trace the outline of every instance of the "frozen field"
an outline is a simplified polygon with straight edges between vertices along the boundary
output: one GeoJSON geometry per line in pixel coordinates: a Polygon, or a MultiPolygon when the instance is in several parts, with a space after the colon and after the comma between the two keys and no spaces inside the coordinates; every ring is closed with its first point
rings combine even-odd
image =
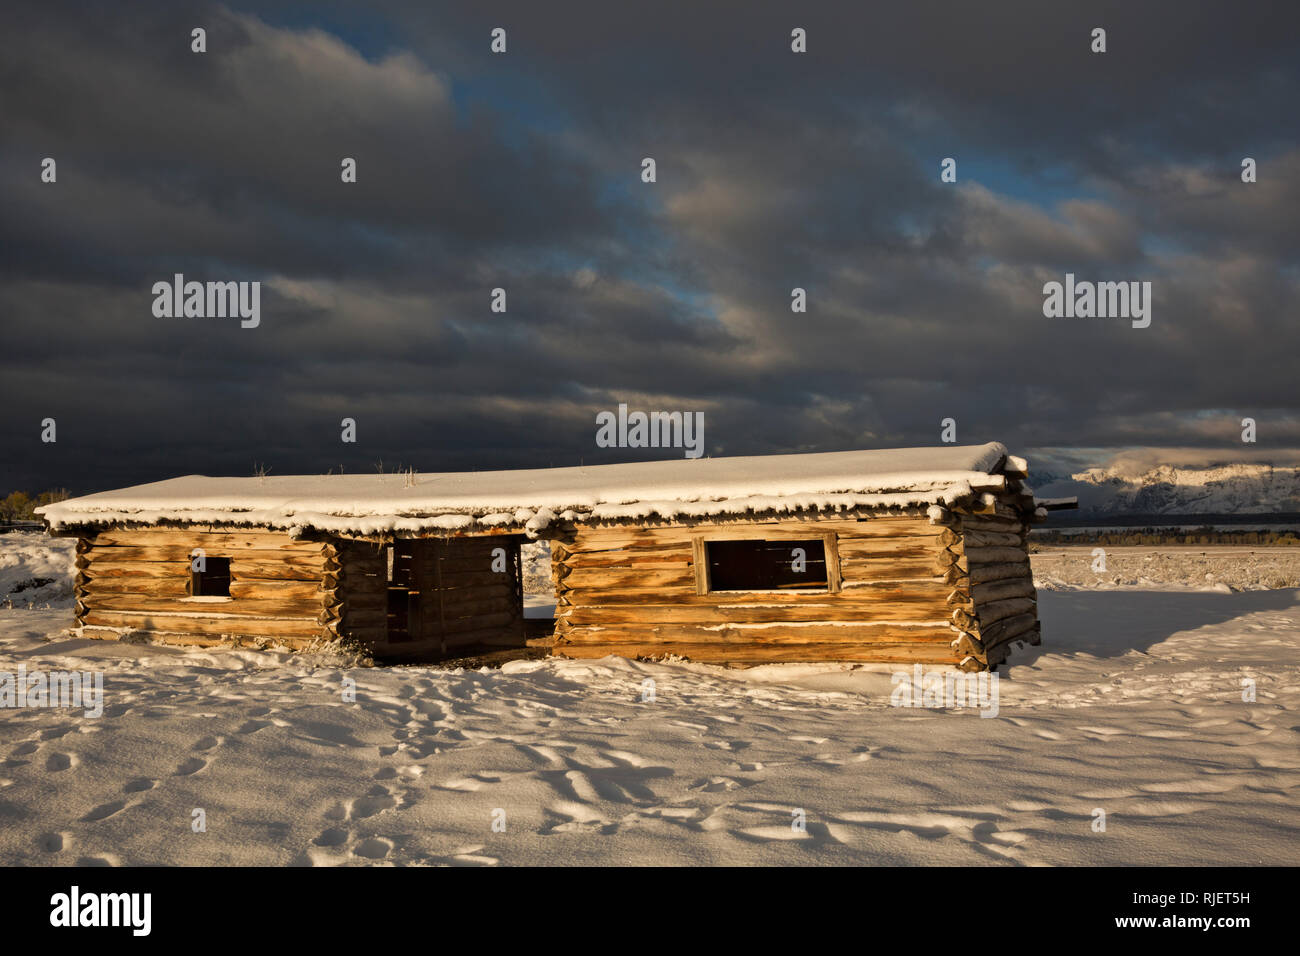
{"type": "Polygon", "coordinates": [[[1166,588],[1171,587],[1243,590],[1300,588],[1300,547],[1182,546],[1150,546],[1044,545],[1032,558],[1036,583],[1040,589],[1073,588],[1166,588]],[[1104,550],[1105,571],[1094,570],[1096,548],[1104,550]]]}
{"type": "Polygon", "coordinates": [[[1201,567],[1133,554],[1134,570],[1108,548],[1111,581],[1080,572],[1069,556],[1039,556],[1043,646],[1017,652],[999,680],[998,717],[984,719],[973,709],[931,710],[890,707],[890,673],[790,664],[744,671],[617,660],[517,662],[497,671],[443,671],[432,668],[339,669],[326,660],[241,651],[193,651],[69,638],[68,545],[33,535],[0,535],[0,593],[36,576],[57,580],[13,594],[14,609],[0,609],[0,670],[98,670],[104,673],[104,713],[96,719],[68,709],[0,709],[0,864],[687,864],[1300,864],[1300,593],[1293,588],[1231,592],[1237,579],[1218,576],[1252,561],[1235,555],[1201,567]],[[1243,678],[1255,681],[1257,701],[1243,702],[1243,678]],[[356,703],[343,701],[343,681],[356,680],[356,703]],[[195,809],[206,814],[206,833],[191,832],[195,809]],[[1094,831],[1095,810],[1106,812],[1106,831],[1094,831]],[[22,608],[30,592],[50,607],[22,608]],[[654,680],[654,701],[643,700],[646,679],[654,680]],[[803,831],[791,827],[797,810],[807,818],[803,831]]]}

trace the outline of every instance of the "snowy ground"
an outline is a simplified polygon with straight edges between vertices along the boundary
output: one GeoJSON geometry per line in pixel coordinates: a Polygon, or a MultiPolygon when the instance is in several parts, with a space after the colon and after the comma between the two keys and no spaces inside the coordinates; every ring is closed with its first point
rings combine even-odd
{"type": "Polygon", "coordinates": [[[1212,588],[1220,590],[1244,590],[1300,588],[1300,547],[1225,546],[1151,546],[1043,545],[1032,558],[1036,583],[1040,589],[1084,588],[1212,588]],[[1099,556],[1093,552],[1098,549],[1104,550],[1104,570],[1097,570],[1099,556]]]}
{"type": "MultiPolygon", "coordinates": [[[[999,680],[999,715],[890,707],[890,673],[808,666],[729,671],[702,665],[558,660],[518,662],[496,671],[444,671],[427,667],[341,670],[324,661],[247,651],[185,650],[67,638],[71,605],[52,583],[52,608],[0,610],[0,669],[102,670],[106,697],[103,717],[52,709],[0,710],[0,864],[464,864],[1011,864],[1140,863],[1300,863],[1300,591],[1192,590],[1178,580],[1141,589],[1078,587],[1041,593],[1044,644],[1018,652],[999,680]],[[1242,702],[1242,678],[1257,682],[1257,703],[1242,702]],[[343,702],[343,678],[356,679],[356,703],[343,702]],[[191,832],[195,809],[206,812],[206,833],[191,832]],[[1106,812],[1105,833],[1092,829],[1097,808],[1106,812]],[[803,832],[790,825],[797,809],[807,817],[803,832]],[[643,700],[646,679],[654,680],[654,701],[643,700]]],[[[0,535],[0,587],[68,564],[39,536],[0,535]]]]}

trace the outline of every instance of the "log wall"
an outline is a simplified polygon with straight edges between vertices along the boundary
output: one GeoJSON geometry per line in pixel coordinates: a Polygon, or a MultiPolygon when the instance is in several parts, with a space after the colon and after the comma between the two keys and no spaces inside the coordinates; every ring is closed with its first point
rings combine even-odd
{"type": "Polygon", "coordinates": [[[314,639],[351,638],[370,647],[379,656],[431,659],[481,645],[524,645],[518,538],[503,537],[400,540],[394,546],[397,560],[409,566],[412,611],[409,632],[396,642],[389,633],[387,559],[384,545],[352,540],[302,541],[269,531],[206,532],[180,528],[111,529],[78,539],[75,577],[76,623],[97,636],[116,638],[129,629],[166,643],[205,645],[274,642],[298,649],[314,639]],[[209,558],[229,558],[231,579],[229,599],[190,597],[192,551],[200,547],[209,558]],[[504,570],[493,570],[495,548],[505,549],[504,570]]]}
{"type": "Polygon", "coordinates": [[[555,654],[571,657],[679,655],[693,660],[740,664],[840,661],[950,665],[973,671],[994,666],[1004,658],[1012,640],[1037,640],[1037,617],[1022,518],[998,515],[994,506],[990,516],[949,512],[938,524],[921,513],[850,518],[809,518],[717,524],[666,524],[654,527],[579,527],[552,544],[552,571],[557,596],[555,654]],[[703,562],[703,541],[730,539],[798,540],[827,536],[827,564],[838,558],[839,589],[706,593],[696,567],[703,562]]]}
{"type": "Polygon", "coordinates": [[[1012,481],[1006,498],[976,512],[957,510],[945,513],[936,523],[947,529],[941,538],[946,548],[941,560],[950,565],[948,579],[954,588],[948,597],[953,623],[960,635],[955,646],[969,657],[968,669],[995,667],[1006,659],[1015,643],[1040,644],[1040,626],[1027,544],[1032,498],[1026,502],[1017,482],[1012,481]]]}
{"type": "Polygon", "coordinates": [[[138,630],[167,643],[206,644],[267,640],[298,648],[314,638],[331,636],[331,591],[326,585],[327,572],[338,569],[337,548],[329,543],[295,541],[286,534],[259,531],[207,532],[167,528],[107,530],[78,540],[75,585],[77,624],[113,637],[122,629],[138,630]],[[189,597],[192,551],[201,548],[209,558],[230,558],[230,599],[196,599],[189,597]]]}
{"type": "Polygon", "coordinates": [[[866,661],[959,664],[946,597],[951,591],[939,562],[945,528],[933,526],[923,515],[867,519],[775,520],[768,522],[680,525],[645,528],[577,528],[566,540],[552,541],[553,574],[557,596],[555,653],[572,657],[680,655],[694,660],[740,663],[787,661],[866,661]],[[697,593],[698,541],[728,539],[808,539],[829,535],[828,564],[838,555],[839,590],[697,593]]]}
{"type": "Polygon", "coordinates": [[[388,632],[388,561],[384,545],[358,541],[344,541],[339,544],[341,560],[342,633],[366,644],[380,657],[433,659],[483,645],[524,646],[524,630],[518,537],[496,536],[400,540],[394,544],[395,560],[406,569],[411,589],[419,594],[410,601],[409,633],[398,637],[388,632]],[[494,570],[496,548],[505,550],[504,570],[494,570]]]}

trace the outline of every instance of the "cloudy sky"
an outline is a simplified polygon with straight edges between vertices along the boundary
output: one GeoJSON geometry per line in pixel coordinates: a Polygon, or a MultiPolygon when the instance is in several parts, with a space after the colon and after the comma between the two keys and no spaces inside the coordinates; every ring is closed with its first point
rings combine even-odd
{"type": "Polygon", "coordinates": [[[412,466],[424,472],[636,460],[681,452],[596,447],[596,412],[617,407],[704,412],[707,454],[732,455],[934,444],[951,416],[961,443],[1000,440],[1055,470],[1124,456],[1176,463],[1236,460],[1300,463],[1300,254],[1300,7],[1293,3],[757,3],[753,2],[239,3],[8,4],[0,60],[0,489],[62,487],[81,493],[185,474],[318,473],[412,466]],[[1042,285],[1072,272],[1081,280],[1152,282],[1151,327],[1114,319],[1044,318],[1042,285]],[[192,281],[261,281],[261,322],[154,316],[152,285],[179,272],[192,281]],[[1240,442],[1242,417],[1258,420],[1258,445],[1240,442]],[[358,182],[341,183],[341,158],[357,159],[358,182]],[[807,289],[807,313],[791,313],[791,288],[807,289]],[[1258,183],[1241,183],[1242,158],[1257,160],[1258,183]],[[1090,52],[1092,28],[1106,28],[1107,53],[1090,52]],[[508,312],[490,311],[492,288],[507,289],[508,312]],[[792,28],[807,30],[807,54],[790,51],[792,28]],[[192,28],[207,30],[207,53],[191,53],[192,28]],[[492,28],[506,29],[507,53],[490,52],[492,28]],[[357,420],[357,443],[340,441],[342,418],[357,420]],[[957,159],[957,183],[940,181],[943,158],[957,159]],[[642,158],[656,159],[657,183],[641,182],[642,158]],[[57,183],[41,182],[43,158],[57,160],[57,183]],[[44,418],[56,419],[57,442],[40,441],[44,418]]]}

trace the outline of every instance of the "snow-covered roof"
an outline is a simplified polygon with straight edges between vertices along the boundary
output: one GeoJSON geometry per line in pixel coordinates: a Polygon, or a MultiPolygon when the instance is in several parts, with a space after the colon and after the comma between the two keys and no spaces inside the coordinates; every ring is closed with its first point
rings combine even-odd
{"type": "Polygon", "coordinates": [[[38,509],[53,530],[69,526],[116,524],[215,524],[270,527],[299,534],[308,529],[344,534],[361,534],[522,530],[535,537],[555,520],[632,520],[654,516],[664,518],[744,515],[855,508],[898,508],[948,504],[1003,487],[1006,479],[996,472],[1009,454],[1000,442],[976,446],[947,446],[726,458],[679,459],[637,463],[487,472],[240,477],[187,476],[63,501],[38,509]]]}

